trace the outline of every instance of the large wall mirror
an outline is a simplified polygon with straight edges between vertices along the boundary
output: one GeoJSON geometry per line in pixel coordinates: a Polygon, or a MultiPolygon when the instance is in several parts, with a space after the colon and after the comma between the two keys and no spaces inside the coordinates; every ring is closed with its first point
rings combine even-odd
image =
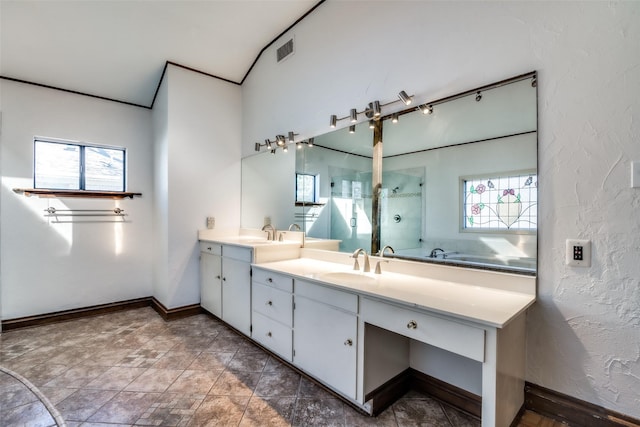
{"type": "Polygon", "coordinates": [[[310,237],[340,240],[340,251],[352,251],[361,247],[374,252],[387,245],[395,251],[392,256],[427,262],[449,263],[477,268],[490,268],[535,275],[537,255],[537,84],[535,72],[520,76],[425,104],[383,117],[371,126],[366,122],[357,124],[354,133],[345,128],[315,137],[313,147],[303,143],[293,152],[261,153],[243,160],[242,226],[247,227],[262,226],[265,217],[271,217],[277,228],[283,229],[297,222],[310,237]]]}

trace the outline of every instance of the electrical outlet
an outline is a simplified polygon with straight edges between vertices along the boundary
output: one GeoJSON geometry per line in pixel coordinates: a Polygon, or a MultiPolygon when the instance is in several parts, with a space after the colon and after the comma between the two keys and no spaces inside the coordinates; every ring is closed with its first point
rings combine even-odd
{"type": "Polygon", "coordinates": [[[581,267],[591,267],[591,243],[589,240],[571,239],[566,239],[566,264],[570,266],[581,267]]]}
{"type": "Polygon", "coordinates": [[[631,188],[636,188],[640,187],[640,162],[634,161],[635,162],[631,162],[631,188]]]}

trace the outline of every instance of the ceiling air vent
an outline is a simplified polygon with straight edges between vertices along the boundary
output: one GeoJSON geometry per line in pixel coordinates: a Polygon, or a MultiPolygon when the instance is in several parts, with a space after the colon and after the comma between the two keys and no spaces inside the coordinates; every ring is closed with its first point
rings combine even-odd
{"type": "Polygon", "coordinates": [[[280,62],[294,53],[294,39],[292,38],[285,43],[277,49],[277,62],[280,62]]]}

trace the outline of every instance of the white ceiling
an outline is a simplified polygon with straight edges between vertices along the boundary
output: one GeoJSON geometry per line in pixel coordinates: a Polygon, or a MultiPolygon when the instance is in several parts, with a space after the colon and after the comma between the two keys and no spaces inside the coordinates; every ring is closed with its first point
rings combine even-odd
{"type": "Polygon", "coordinates": [[[319,0],[37,0],[0,0],[0,76],[13,78],[147,106],[151,105],[166,60],[240,83],[262,49],[315,5],[319,0]]]}

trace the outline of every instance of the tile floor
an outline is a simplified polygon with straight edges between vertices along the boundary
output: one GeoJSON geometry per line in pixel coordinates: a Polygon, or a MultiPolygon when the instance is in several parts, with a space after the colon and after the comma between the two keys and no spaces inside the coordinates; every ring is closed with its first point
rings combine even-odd
{"type": "MultiPolygon", "coordinates": [[[[170,426],[435,426],[457,427],[479,426],[481,422],[423,395],[411,391],[376,418],[364,416],[310,381],[279,362],[220,322],[207,315],[194,316],[167,323],[149,307],[9,332],[0,335],[0,365],[25,377],[52,403],[69,426],[104,427],[141,425],[170,426]]],[[[11,425],[57,425],[44,419],[36,423],[29,409],[33,402],[24,402],[9,381],[0,381],[0,418],[7,422],[7,414],[12,411],[11,425]]]]}

